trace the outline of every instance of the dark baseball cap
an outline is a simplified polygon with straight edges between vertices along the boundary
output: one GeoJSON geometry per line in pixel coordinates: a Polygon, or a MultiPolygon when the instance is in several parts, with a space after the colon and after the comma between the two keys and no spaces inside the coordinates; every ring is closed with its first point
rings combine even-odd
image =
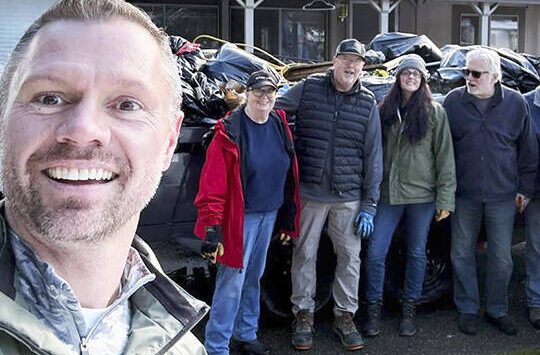
{"type": "Polygon", "coordinates": [[[336,49],[335,56],[337,56],[340,54],[351,54],[356,55],[360,57],[364,60],[365,60],[364,55],[365,57],[365,49],[364,45],[357,40],[353,38],[349,39],[346,39],[340,42],[340,43],[336,49]]]}
{"type": "Polygon", "coordinates": [[[247,89],[250,90],[258,89],[265,86],[270,86],[277,90],[277,79],[271,74],[264,70],[258,70],[260,71],[253,72],[248,79],[246,86],[247,89]]]}

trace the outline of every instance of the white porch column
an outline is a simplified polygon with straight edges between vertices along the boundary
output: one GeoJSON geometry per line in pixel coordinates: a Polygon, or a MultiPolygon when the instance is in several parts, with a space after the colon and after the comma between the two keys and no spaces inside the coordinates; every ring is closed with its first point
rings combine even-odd
{"type": "Polygon", "coordinates": [[[399,4],[403,0],[398,0],[391,4],[391,0],[368,0],[369,2],[379,13],[380,24],[379,31],[380,34],[388,33],[389,29],[389,15],[399,4]],[[380,7],[379,5],[376,1],[380,1],[380,7]]]}
{"type": "MultiPolygon", "coordinates": [[[[244,8],[245,16],[245,28],[244,43],[253,47],[254,43],[254,12],[255,8],[261,4],[265,0],[258,0],[256,3],[255,0],[235,0],[244,8]]],[[[247,46],[246,50],[253,53],[253,49],[247,46]]]]}
{"type": "Polygon", "coordinates": [[[489,45],[489,25],[490,17],[497,8],[498,8],[499,4],[495,4],[491,5],[488,3],[482,3],[482,9],[477,5],[473,3],[471,5],[475,11],[480,15],[480,29],[481,33],[480,38],[480,44],[487,46],[489,45]]]}

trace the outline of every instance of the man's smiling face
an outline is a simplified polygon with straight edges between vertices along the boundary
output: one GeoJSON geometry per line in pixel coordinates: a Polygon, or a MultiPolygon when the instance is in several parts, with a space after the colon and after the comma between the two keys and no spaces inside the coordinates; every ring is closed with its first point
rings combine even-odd
{"type": "Polygon", "coordinates": [[[352,54],[340,54],[333,58],[334,73],[334,77],[336,88],[340,91],[345,92],[351,89],[358,79],[362,71],[364,64],[364,60],[360,57],[356,55],[352,54]]]}
{"type": "Polygon", "coordinates": [[[166,82],[157,42],[141,27],[125,20],[91,21],[87,22],[69,20],[50,23],[40,30],[30,45],[26,56],[14,77],[6,110],[2,115],[4,160],[2,173],[8,216],[25,225],[34,236],[44,236],[50,239],[69,241],[88,241],[99,240],[122,227],[126,222],[138,219],[138,214],[155,192],[162,173],[169,165],[176,141],[177,131],[169,122],[171,89],[166,82]]]}

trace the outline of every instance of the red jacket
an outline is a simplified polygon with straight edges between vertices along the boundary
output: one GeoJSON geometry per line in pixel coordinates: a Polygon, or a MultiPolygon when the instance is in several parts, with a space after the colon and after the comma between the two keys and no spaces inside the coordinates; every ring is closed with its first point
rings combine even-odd
{"type": "MultiPolygon", "coordinates": [[[[198,193],[195,199],[195,205],[198,209],[198,216],[194,232],[198,237],[204,240],[206,236],[205,227],[217,225],[221,226],[225,252],[222,258],[218,256],[217,260],[227,266],[242,269],[243,247],[244,202],[242,183],[245,167],[242,161],[241,142],[241,122],[243,106],[234,111],[224,118],[219,120],[214,129],[214,136],[206,153],[206,159],[201,174],[198,193]]],[[[281,233],[285,233],[294,238],[299,236],[300,207],[298,171],[298,166],[291,132],[286,121],[284,111],[277,110],[270,113],[269,118],[276,120],[281,131],[286,150],[291,158],[291,162],[285,183],[284,202],[277,213],[276,226],[281,233]]]]}

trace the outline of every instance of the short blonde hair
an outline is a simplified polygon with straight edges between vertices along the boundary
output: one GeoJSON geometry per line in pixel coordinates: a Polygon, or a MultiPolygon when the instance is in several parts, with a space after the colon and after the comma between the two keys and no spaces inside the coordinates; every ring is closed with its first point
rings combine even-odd
{"type": "Polygon", "coordinates": [[[61,0],[56,3],[38,18],[27,30],[15,47],[6,65],[0,81],[0,113],[4,113],[7,108],[10,88],[14,77],[23,61],[32,40],[42,27],[49,23],[62,20],[79,20],[83,21],[117,19],[123,19],[141,26],[155,39],[159,47],[167,80],[171,91],[171,110],[169,120],[171,124],[175,123],[180,113],[182,101],[181,83],[175,58],[170,48],[168,36],[152,22],[149,16],[142,10],[123,0],[61,0]]]}

